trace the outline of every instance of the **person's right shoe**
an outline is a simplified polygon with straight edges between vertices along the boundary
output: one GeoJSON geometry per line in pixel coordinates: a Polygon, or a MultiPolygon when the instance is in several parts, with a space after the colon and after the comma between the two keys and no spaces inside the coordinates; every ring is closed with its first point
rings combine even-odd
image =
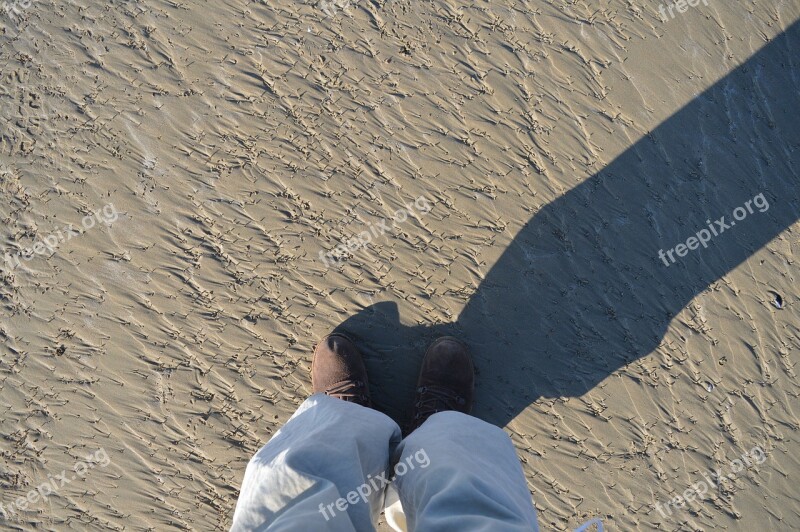
{"type": "Polygon", "coordinates": [[[465,345],[454,337],[442,337],[433,342],[426,352],[419,375],[412,417],[407,429],[407,434],[419,427],[434,413],[451,410],[469,414],[472,408],[474,391],[474,369],[472,361],[465,345]]]}

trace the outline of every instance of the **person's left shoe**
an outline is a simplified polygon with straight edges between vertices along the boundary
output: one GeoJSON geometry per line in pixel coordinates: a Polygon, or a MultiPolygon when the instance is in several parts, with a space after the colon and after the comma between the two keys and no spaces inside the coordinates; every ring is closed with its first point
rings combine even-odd
{"type": "Polygon", "coordinates": [[[359,404],[366,407],[371,407],[371,402],[366,369],[361,354],[351,340],[338,333],[334,333],[322,339],[315,349],[311,371],[313,392],[325,394],[342,400],[359,404]]]}

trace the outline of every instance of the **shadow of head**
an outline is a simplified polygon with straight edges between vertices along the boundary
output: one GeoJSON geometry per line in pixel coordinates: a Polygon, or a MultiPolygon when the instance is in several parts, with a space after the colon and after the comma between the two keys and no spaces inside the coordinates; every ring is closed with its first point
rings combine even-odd
{"type": "Polygon", "coordinates": [[[364,309],[337,327],[353,336],[365,354],[376,406],[402,423],[409,413],[419,365],[427,344],[440,335],[458,335],[470,346],[478,374],[474,415],[502,427],[540,397],[580,396],[622,367],[652,353],[659,346],[672,319],[696,296],[798,220],[800,126],[795,115],[800,106],[800,76],[796,53],[800,48],[800,22],[796,24],[636,143],[603,170],[537,212],[518,233],[452,325],[402,326],[395,303],[383,302],[364,309]],[[689,241],[703,237],[703,243],[689,241]]]}

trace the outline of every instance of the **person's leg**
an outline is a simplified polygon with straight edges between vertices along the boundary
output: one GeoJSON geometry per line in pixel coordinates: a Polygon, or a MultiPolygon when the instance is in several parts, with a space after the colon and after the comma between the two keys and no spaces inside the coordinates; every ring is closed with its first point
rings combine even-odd
{"type": "Polygon", "coordinates": [[[397,474],[394,485],[399,494],[408,529],[428,532],[456,530],[484,531],[522,531],[529,532],[538,530],[536,514],[521,466],[510,438],[503,430],[471,416],[457,411],[444,411],[433,415],[403,441],[395,452],[397,474]]]}
{"type": "Polygon", "coordinates": [[[251,460],[247,467],[233,519],[232,531],[269,530],[372,530],[382,506],[391,453],[401,438],[399,426],[387,416],[366,406],[370,404],[366,373],[357,350],[347,339],[337,335],[326,338],[316,350],[312,370],[312,380],[315,393],[304,402],[292,417],[251,460]]]}
{"type": "Polygon", "coordinates": [[[394,454],[395,487],[398,492],[408,530],[435,531],[463,530],[478,531],[538,531],[536,512],[522,470],[511,440],[503,430],[466,414],[471,410],[474,380],[471,360],[463,344],[451,338],[443,338],[434,343],[426,354],[421,370],[411,434],[400,444],[394,454]]]}

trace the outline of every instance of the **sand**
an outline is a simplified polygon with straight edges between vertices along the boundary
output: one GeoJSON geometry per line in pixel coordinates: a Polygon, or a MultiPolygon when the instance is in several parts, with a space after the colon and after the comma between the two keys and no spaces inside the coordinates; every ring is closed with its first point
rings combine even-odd
{"type": "Polygon", "coordinates": [[[425,345],[439,334],[458,333],[470,344],[479,374],[475,415],[506,429],[517,448],[544,530],[570,530],[592,516],[602,518],[608,530],[785,530],[800,528],[797,396],[799,207],[800,5],[796,0],[701,3],[663,21],[656,2],[568,2],[333,1],[321,2],[32,2],[19,2],[0,39],[0,174],[3,266],[0,288],[0,477],[3,529],[211,530],[228,528],[246,463],[310,393],[310,355],[317,338],[340,326],[363,345],[378,408],[404,422],[425,345]],[[669,265],[658,257],[761,193],[770,204],[669,265]],[[755,447],[765,454],[688,506],[663,510],[663,506],[718,468],[725,474],[755,447]],[[12,506],[31,492],[34,503],[12,506]],[[325,255],[343,244],[346,255],[325,255]]]}

